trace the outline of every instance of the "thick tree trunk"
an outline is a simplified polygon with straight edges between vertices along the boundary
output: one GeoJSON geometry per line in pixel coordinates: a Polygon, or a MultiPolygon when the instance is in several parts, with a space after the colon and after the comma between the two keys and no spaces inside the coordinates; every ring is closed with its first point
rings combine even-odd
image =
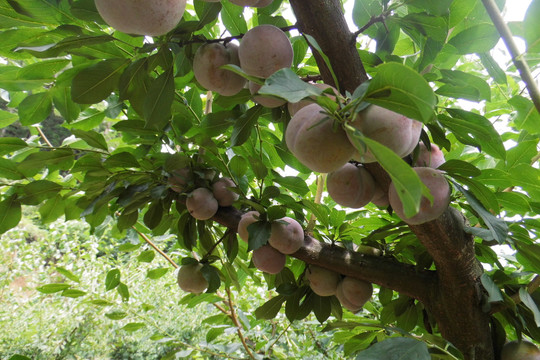
{"type": "MultiPolygon", "coordinates": [[[[473,238],[464,232],[465,220],[457,210],[450,208],[439,219],[417,226],[410,227],[433,258],[436,268],[437,279],[434,283],[431,276],[421,279],[415,276],[415,281],[426,281],[426,285],[422,291],[415,287],[407,289],[408,295],[422,301],[437,323],[442,335],[460,349],[468,360],[494,360],[489,324],[489,314],[482,311],[482,287],[479,279],[483,271],[475,258],[473,238]]],[[[328,57],[341,91],[346,90],[352,92],[359,85],[368,79],[357,51],[353,35],[349,30],[342,13],[340,0],[289,0],[294,11],[301,32],[313,36],[326,56],[328,57]]],[[[333,78],[321,56],[315,56],[325,83],[334,83],[333,78]]],[[[371,169],[379,183],[388,185],[388,176],[380,169],[371,169]]],[[[302,252],[309,252],[308,248],[294,255],[309,263],[319,262],[320,256],[302,256],[302,252]]],[[[399,291],[396,287],[400,282],[383,285],[381,279],[362,278],[399,291]]],[[[329,268],[337,269],[329,258],[334,257],[330,251],[325,254],[329,268]]],[[[319,251],[324,251],[324,245],[319,251]]]]}

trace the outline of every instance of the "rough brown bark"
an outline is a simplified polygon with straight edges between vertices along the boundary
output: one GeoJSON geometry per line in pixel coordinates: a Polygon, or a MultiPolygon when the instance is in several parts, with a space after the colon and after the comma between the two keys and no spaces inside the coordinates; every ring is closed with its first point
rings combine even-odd
{"type": "MultiPolygon", "coordinates": [[[[423,225],[411,226],[412,230],[433,258],[437,271],[437,279],[436,288],[427,299],[422,299],[427,309],[435,319],[442,335],[464,353],[466,359],[490,360],[494,358],[489,326],[489,315],[483,312],[481,307],[482,293],[479,280],[482,270],[475,258],[473,238],[463,231],[464,223],[463,215],[450,207],[440,218],[423,225]]],[[[352,91],[367,78],[355,46],[351,45],[351,34],[346,26],[339,0],[289,0],[296,15],[300,30],[314,37],[330,61],[342,89],[352,91]]],[[[379,167],[371,165],[371,172],[386,189],[390,180],[379,167]]],[[[326,66],[320,58],[316,58],[325,82],[330,83],[326,66]]]]}

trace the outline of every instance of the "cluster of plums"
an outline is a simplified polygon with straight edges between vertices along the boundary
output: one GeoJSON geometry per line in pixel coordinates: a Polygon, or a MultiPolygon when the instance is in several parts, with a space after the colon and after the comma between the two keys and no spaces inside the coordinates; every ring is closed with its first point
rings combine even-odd
{"type": "MultiPolygon", "coordinates": [[[[225,44],[217,43],[210,43],[200,46],[196,52],[193,63],[193,71],[196,79],[205,88],[221,95],[228,96],[236,94],[246,86],[246,79],[235,73],[220,67],[230,64],[239,66],[246,74],[262,78],[267,78],[278,70],[292,66],[293,56],[292,46],[286,34],[280,29],[272,25],[260,25],[249,30],[242,38],[239,46],[229,42],[225,44]]],[[[261,86],[256,83],[249,81],[248,87],[253,96],[254,101],[266,107],[273,108],[285,104],[284,100],[268,96],[258,95],[257,93],[261,86]]]]}
{"type": "MultiPolygon", "coordinates": [[[[212,183],[211,188],[203,187],[198,187],[187,194],[186,207],[189,213],[197,220],[207,220],[213,217],[216,213],[219,207],[224,207],[231,206],[240,196],[231,189],[237,186],[230,178],[223,177],[212,183]]],[[[186,167],[173,171],[168,179],[168,183],[171,189],[179,193],[184,193],[189,185],[193,180],[193,175],[190,168],[186,167]]],[[[207,180],[211,180],[212,176],[208,176],[207,180]]]]}
{"type": "MultiPolygon", "coordinates": [[[[295,220],[289,217],[284,217],[272,222],[268,243],[252,251],[252,262],[257,269],[270,274],[277,274],[285,267],[286,256],[295,253],[304,245],[304,232],[300,224],[295,220]]],[[[318,266],[310,265],[306,270],[306,278],[313,292],[320,296],[331,296],[335,295],[343,306],[353,312],[359,311],[362,307],[372,296],[373,288],[370,283],[347,276],[343,277],[337,273],[318,266]]],[[[201,272],[203,265],[199,264],[182,265],[178,272],[178,284],[182,290],[194,293],[201,293],[208,287],[208,283],[201,272]]],[[[238,234],[243,241],[249,242],[249,225],[259,221],[260,214],[256,211],[249,211],[242,216],[238,225],[238,234]]]]}
{"type": "MultiPolygon", "coordinates": [[[[100,15],[106,23],[117,30],[130,34],[141,35],[156,36],[163,35],[174,29],[180,21],[185,11],[187,0],[99,0],[95,0],[96,7],[100,15]]],[[[260,7],[264,7],[272,3],[273,0],[230,0],[228,1],[239,6],[260,7]]],[[[220,2],[220,0],[199,0],[207,2],[220,2]]]]}

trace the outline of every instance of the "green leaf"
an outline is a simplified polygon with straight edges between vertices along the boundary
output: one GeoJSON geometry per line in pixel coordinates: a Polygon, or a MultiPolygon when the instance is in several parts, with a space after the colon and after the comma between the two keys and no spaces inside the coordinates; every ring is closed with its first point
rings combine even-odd
{"type": "Polygon", "coordinates": [[[525,287],[521,287],[519,291],[519,297],[524,305],[533,313],[535,321],[537,327],[540,327],[540,310],[539,310],[537,305],[525,287]]]}
{"type": "Polygon", "coordinates": [[[436,90],[436,94],[456,98],[461,98],[478,102],[482,100],[490,100],[491,96],[491,90],[489,84],[484,80],[472,74],[457,70],[449,70],[441,69],[440,71],[443,77],[439,81],[445,83],[436,90]]]}
{"type": "Polygon", "coordinates": [[[478,146],[484,151],[490,155],[503,160],[506,158],[506,151],[501,137],[491,122],[483,116],[475,113],[459,109],[447,108],[448,113],[454,118],[450,120],[442,115],[439,116],[439,120],[443,119],[444,125],[455,131],[455,135],[460,139],[471,145],[478,146]]]}
{"type": "Polygon", "coordinates": [[[524,30],[524,37],[527,43],[527,53],[540,53],[540,30],[538,26],[538,20],[540,17],[540,1],[536,0],[533,0],[530,4],[526,12],[525,17],[523,22],[524,30]]]}
{"type": "Polygon", "coordinates": [[[433,39],[437,41],[445,41],[448,33],[448,29],[446,20],[442,17],[430,15],[426,13],[411,13],[403,17],[398,19],[398,22],[402,27],[414,29],[418,31],[424,36],[428,36],[433,39]]]}
{"type": "Polygon", "coordinates": [[[484,273],[481,277],[481,281],[484,288],[488,293],[489,297],[488,298],[488,302],[500,302],[504,301],[502,294],[499,288],[488,274],[484,273]]]}
{"type": "Polygon", "coordinates": [[[244,114],[237,119],[234,125],[233,130],[231,137],[231,146],[238,146],[243,144],[249,137],[264,109],[263,107],[257,105],[251,108],[244,114]]]}
{"type": "Polygon", "coordinates": [[[526,130],[533,135],[540,134],[540,113],[536,109],[532,101],[522,96],[517,95],[508,100],[508,102],[517,112],[517,116],[514,117],[513,121],[517,128],[526,130]]]}
{"type": "Polygon", "coordinates": [[[129,323],[122,327],[121,329],[126,331],[129,332],[133,332],[143,328],[146,327],[146,324],[138,322],[132,322],[134,323],[129,323]]]}
{"type": "Polygon", "coordinates": [[[274,177],[273,181],[277,183],[286,189],[303,197],[307,194],[310,190],[305,181],[301,178],[294,176],[288,176],[282,177],[275,173],[276,176],[274,177]]]}
{"type": "Polygon", "coordinates": [[[65,289],[61,294],[61,296],[65,297],[74,298],[78,298],[86,295],[88,293],[86,292],[81,290],[75,289],[65,289]]]}
{"type": "MultiPolygon", "coordinates": [[[[10,111],[0,110],[0,128],[3,128],[8,126],[18,120],[18,117],[16,113],[8,112],[10,111]]],[[[0,153],[2,153],[6,150],[3,149],[1,151],[0,149],[0,153]]]]}
{"type": "Polygon", "coordinates": [[[259,248],[267,243],[270,236],[271,230],[271,223],[264,221],[257,221],[247,226],[248,234],[249,234],[248,251],[255,250],[259,248]]]}
{"type": "Polygon", "coordinates": [[[22,172],[26,176],[30,177],[40,172],[45,166],[52,171],[58,169],[66,170],[70,168],[74,160],[74,156],[72,151],[68,149],[57,149],[59,150],[46,151],[42,151],[35,153],[33,153],[26,157],[18,166],[18,170],[22,172]]]}
{"type": "Polygon", "coordinates": [[[56,85],[51,91],[53,102],[55,108],[68,123],[73,121],[77,119],[81,111],[81,107],[76,103],[72,100],[70,87],[66,86],[60,86],[56,85]]]}
{"type": "Polygon", "coordinates": [[[152,262],[155,257],[155,252],[152,250],[147,250],[142,252],[137,256],[137,260],[140,262],[144,262],[148,263],[152,262]]]}
{"type": "Polygon", "coordinates": [[[56,271],[64,276],[69,279],[78,283],[80,282],[80,281],[79,277],[74,274],[70,271],[66,269],[63,267],[56,267],[56,271]]]}
{"type": "Polygon", "coordinates": [[[221,283],[220,273],[219,272],[215,267],[205,263],[201,269],[201,272],[203,276],[207,281],[209,285],[206,291],[207,293],[211,293],[216,291],[220,287],[221,283]]]}
{"type": "Polygon", "coordinates": [[[216,20],[223,6],[219,3],[211,3],[200,1],[195,1],[194,4],[195,11],[199,19],[199,23],[197,27],[199,29],[203,28],[205,25],[210,23],[216,20]]]}
{"type": "MultiPolygon", "coordinates": [[[[26,147],[27,147],[27,143],[21,139],[12,137],[0,137],[0,155],[3,155],[11,153],[22,149],[26,147]]],[[[1,120],[1,112],[0,114],[0,122],[1,120]]]]}
{"type": "Polygon", "coordinates": [[[489,188],[478,181],[454,174],[452,177],[467,187],[470,192],[479,200],[486,209],[495,214],[499,212],[499,205],[495,195],[489,188]]]}
{"type": "Polygon", "coordinates": [[[510,175],[515,185],[522,187],[526,191],[528,192],[531,198],[536,199],[540,198],[540,170],[527,164],[521,164],[514,167],[510,175]]]}
{"type": "Polygon", "coordinates": [[[164,212],[163,206],[162,202],[158,200],[153,202],[145,213],[143,219],[144,224],[151,229],[155,229],[160,223],[162,219],[164,212]]]}
{"type": "Polygon", "coordinates": [[[461,192],[464,194],[469,204],[479,215],[484,221],[488,227],[492,234],[494,239],[500,244],[504,243],[504,242],[508,236],[508,226],[505,221],[496,217],[489,212],[485,208],[472,193],[465,189],[461,186],[454,182],[454,186],[461,192]]]}
{"type": "Polygon", "coordinates": [[[125,312],[121,311],[111,311],[113,312],[106,313],[105,316],[110,319],[113,320],[119,320],[123,319],[129,315],[125,312]]]}
{"type": "Polygon", "coordinates": [[[327,296],[323,296],[313,295],[313,311],[318,321],[322,323],[328,319],[331,313],[331,297],[327,296]]]}
{"type": "Polygon", "coordinates": [[[105,168],[109,169],[118,168],[136,168],[140,167],[140,166],[136,158],[129,152],[124,151],[114,154],[107,158],[103,164],[105,168]]]}
{"type": "Polygon", "coordinates": [[[155,280],[156,279],[158,279],[164,276],[169,270],[168,268],[155,268],[157,269],[152,269],[147,271],[147,278],[155,280]]]}
{"type": "Polygon", "coordinates": [[[19,180],[24,178],[24,176],[17,168],[17,164],[10,159],[8,159],[0,158],[0,178],[3,178],[13,180],[19,180]]]}
{"type": "Polygon", "coordinates": [[[16,354],[14,355],[13,355],[7,360],[33,360],[30,358],[22,355],[16,354]]]}
{"type": "Polygon", "coordinates": [[[449,40],[449,44],[453,45],[457,49],[459,54],[484,53],[492,49],[497,43],[500,37],[498,32],[494,25],[485,23],[483,23],[468,28],[456,34],[449,40]]]}
{"type": "Polygon", "coordinates": [[[21,124],[26,126],[42,122],[44,120],[51,114],[52,108],[52,99],[49,92],[43,92],[39,93],[33,94],[25,98],[21,103],[18,108],[18,112],[21,124]]]}
{"type": "Polygon", "coordinates": [[[128,302],[130,297],[129,289],[128,289],[127,285],[121,282],[120,282],[116,288],[118,293],[121,297],[123,302],[128,302]]]}
{"type": "Polygon", "coordinates": [[[279,296],[274,297],[258,308],[256,309],[254,313],[257,319],[262,319],[269,320],[274,319],[281,308],[282,304],[285,302],[286,298],[282,295],[277,295],[279,296]]]}
{"type": "Polygon", "coordinates": [[[288,68],[284,68],[279,70],[270,76],[265,82],[265,83],[258,92],[265,95],[273,95],[284,99],[293,103],[298,102],[304,98],[311,96],[318,96],[322,94],[322,90],[312,85],[301,80],[298,75],[288,68]]]}
{"type": "Polygon", "coordinates": [[[71,132],[77,137],[81,139],[85,142],[92,147],[108,151],[108,147],[107,142],[102,134],[95,131],[87,131],[76,129],[72,129],[71,132]]]}
{"type": "Polygon", "coordinates": [[[124,68],[127,64],[126,60],[122,59],[109,59],[98,63],[82,70],[76,74],[72,81],[71,94],[73,101],[80,104],[92,104],[97,103],[105,99],[110,95],[112,91],[118,88],[118,81],[124,68]]]}
{"type": "Polygon", "coordinates": [[[460,160],[455,159],[451,159],[447,161],[442,165],[438,167],[438,169],[446,172],[451,175],[460,175],[470,177],[475,177],[481,175],[481,170],[476,167],[468,162],[460,160]]]}
{"type": "Polygon", "coordinates": [[[540,272],[540,255],[538,251],[538,244],[529,244],[518,242],[516,242],[515,245],[518,251],[516,257],[520,263],[524,265],[524,268],[528,271],[532,271],[538,273],[540,272]]]}
{"type": "Polygon", "coordinates": [[[57,195],[45,201],[45,203],[39,208],[39,212],[41,216],[41,221],[44,223],[50,223],[54,221],[64,214],[65,210],[65,199],[61,195],[57,195]]]}
{"type": "Polygon", "coordinates": [[[109,271],[106,276],[105,282],[106,290],[108,291],[113,289],[117,287],[120,283],[121,273],[120,275],[120,270],[115,268],[109,271]]]}
{"type": "Polygon", "coordinates": [[[434,115],[434,108],[437,102],[432,89],[425,79],[419,74],[410,68],[401,64],[392,62],[378,66],[376,75],[371,80],[366,94],[364,100],[404,115],[410,118],[424,122],[428,122],[434,115]]]}
{"type": "Polygon", "coordinates": [[[482,64],[496,83],[500,84],[507,84],[507,77],[505,72],[498,64],[492,56],[488,53],[481,53],[477,54],[480,58],[482,64]]]}
{"type": "Polygon", "coordinates": [[[21,219],[21,205],[16,195],[12,195],[3,201],[0,202],[0,234],[4,233],[17,225],[21,219]]]}
{"type": "Polygon", "coordinates": [[[148,127],[158,129],[162,129],[169,121],[171,117],[171,108],[174,98],[175,85],[174,84],[173,70],[172,67],[152,82],[148,91],[144,104],[144,118],[148,127]]]}
{"type": "Polygon", "coordinates": [[[221,11],[221,19],[225,27],[229,32],[233,36],[237,35],[244,34],[248,31],[248,28],[245,20],[243,16],[243,12],[244,8],[231,3],[227,1],[222,3],[223,7],[221,11]]]}
{"type": "Polygon", "coordinates": [[[57,283],[53,284],[48,284],[35,288],[40,292],[46,294],[56,293],[62,291],[63,291],[71,287],[72,286],[68,284],[57,283]]]}
{"type": "Polygon", "coordinates": [[[390,338],[380,342],[379,342],[371,346],[366,350],[361,352],[356,358],[356,360],[378,360],[382,359],[389,360],[402,360],[406,359],[425,360],[430,360],[431,356],[428,350],[426,343],[410,338],[390,338]]]}
{"type": "Polygon", "coordinates": [[[47,199],[52,198],[62,190],[62,186],[54,182],[46,180],[38,180],[30,183],[25,186],[23,191],[26,196],[22,199],[25,204],[36,205],[47,199]]]}

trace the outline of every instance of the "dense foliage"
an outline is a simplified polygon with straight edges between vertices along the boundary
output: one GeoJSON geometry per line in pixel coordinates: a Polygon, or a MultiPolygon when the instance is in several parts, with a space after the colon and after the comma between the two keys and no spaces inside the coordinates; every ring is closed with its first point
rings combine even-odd
{"type": "MultiPolygon", "coordinates": [[[[515,45],[499,15],[505,1],[356,0],[352,11],[353,33],[346,29],[340,1],[275,0],[265,7],[245,8],[229,2],[190,1],[179,24],[171,32],[155,37],[135,36],[117,31],[104,22],[92,0],[0,0],[0,86],[1,92],[0,137],[0,234],[18,226],[24,204],[38,206],[42,223],[83,218],[96,234],[106,223],[114,222],[113,248],[138,252],[139,261],[154,258],[154,249],[173,266],[199,264],[208,289],[204,295],[188,294],[181,300],[213,303],[228,297],[231,306],[219,321],[236,329],[244,352],[253,359],[269,354],[263,340],[248,342],[230,299],[251,281],[272,291],[270,300],[252,303],[256,318],[270,320],[283,313],[293,323],[312,314],[330,330],[340,329],[335,335],[348,355],[358,353],[358,359],[408,352],[420,359],[498,359],[506,338],[540,341],[539,245],[540,183],[539,156],[540,122],[540,95],[532,75],[538,72],[540,0],[533,0],[523,21],[510,24],[512,31],[526,41],[526,53],[515,54],[515,45]],[[265,24],[274,25],[286,32],[292,48],[290,65],[270,74],[254,73],[246,66],[227,65],[225,70],[250,80],[255,98],[247,87],[228,97],[206,89],[192,71],[202,63],[195,53],[206,43],[237,44],[250,29],[265,24]],[[451,185],[441,196],[411,167],[421,156],[417,137],[403,153],[383,145],[353,120],[378,106],[418,121],[424,146],[442,149],[446,160],[435,174],[451,185]],[[335,153],[368,171],[383,193],[394,191],[392,206],[367,203],[355,210],[341,205],[324,191],[326,174],[342,166],[327,166],[325,158],[335,153]],[[375,298],[353,317],[343,296],[319,296],[309,286],[306,263],[326,268],[344,277],[374,284],[375,298]],[[266,284],[258,282],[262,274],[252,265],[251,254],[266,245],[274,228],[290,221],[296,221],[305,231],[304,245],[287,254],[284,269],[273,275],[264,274],[266,284]],[[281,105],[308,98],[317,103],[299,111],[301,117],[323,116],[305,129],[291,121],[290,106],[265,107],[263,96],[281,105]],[[218,179],[231,178],[235,186],[221,186],[235,193],[231,204],[211,196],[218,179]],[[242,214],[251,210],[260,213],[248,229],[249,241],[239,240],[236,233],[242,214]],[[514,60],[495,61],[492,52],[502,35],[514,60]],[[301,142],[300,134],[285,135],[288,130],[321,132],[323,139],[301,142]],[[435,216],[419,221],[411,220],[420,209],[431,214],[440,196],[442,203],[435,216]],[[322,80],[340,91],[324,90],[309,83],[322,80]]],[[[84,300],[90,296],[73,282],[43,284],[38,291],[84,300]]],[[[105,290],[116,290],[127,305],[132,286],[116,268],[104,274],[105,290]]],[[[163,266],[146,273],[149,278],[172,277],[173,271],[163,266]]],[[[275,40],[254,42],[261,52],[275,40]]]]}

